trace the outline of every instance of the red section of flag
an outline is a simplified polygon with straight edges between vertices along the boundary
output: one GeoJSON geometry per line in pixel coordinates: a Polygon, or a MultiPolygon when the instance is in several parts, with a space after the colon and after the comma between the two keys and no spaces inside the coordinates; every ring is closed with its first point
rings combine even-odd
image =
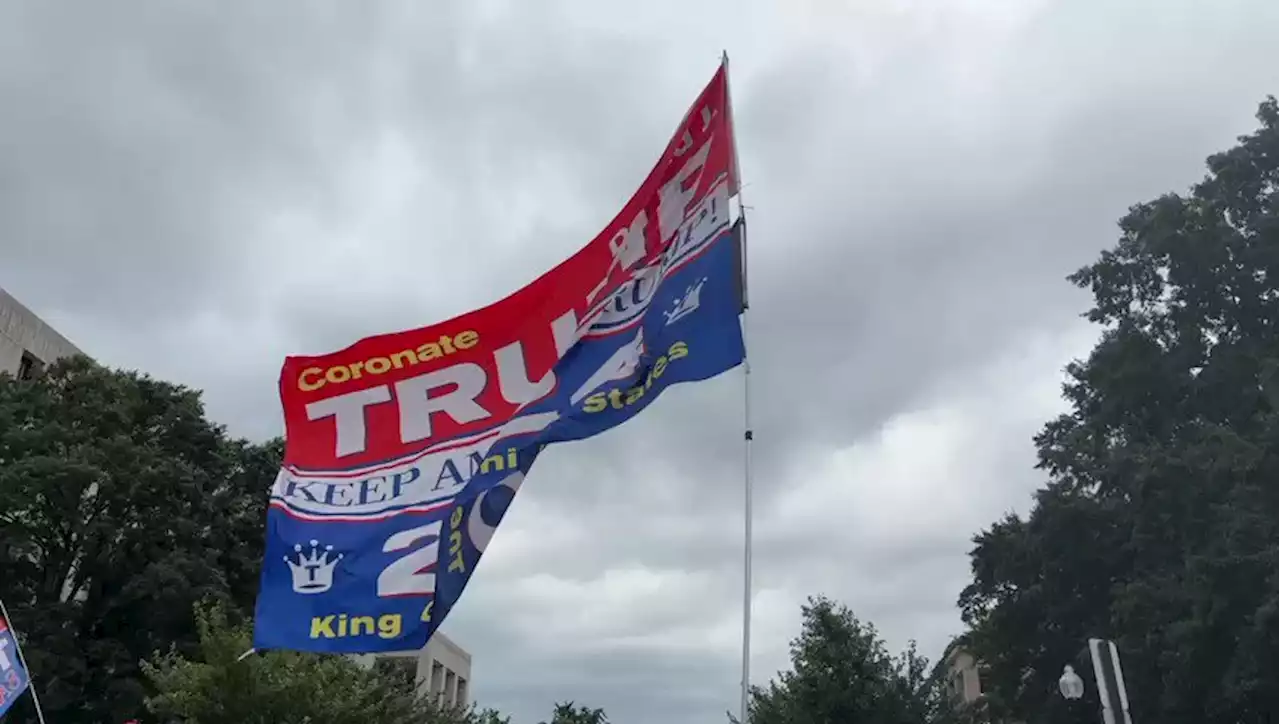
{"type": "Polygon", "coordinates": [[[617,286],[628,279],[630,271],[660,256],[688,211],[697,204],[718,179],[732,172],[733,154],[725,70],[723,65],[692,105],[652,171],[620,213],[587,246],[522,289],[490,306],[423,328],[362,339],[344,350],[315,357],[290,356],[284,364],[279,382],[288,438],[285,463],[301,469],[330,470],[356,467],[408,455],[439,441],[501,425],[532,399],[545,395],[546,385],[538,385],[574,339],[573,332],[617,286]],[[445,409],[429,411],[452,392],[445,409]]]}

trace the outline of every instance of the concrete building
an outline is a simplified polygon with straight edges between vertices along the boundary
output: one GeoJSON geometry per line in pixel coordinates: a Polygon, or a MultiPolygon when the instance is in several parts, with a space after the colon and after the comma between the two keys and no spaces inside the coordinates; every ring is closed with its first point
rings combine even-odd
{"type": "Polygon", "coordinates": [[[955,710],[966,713],[968,721],[983,721],[992,724],[1027,724],[1017,720],[1003,720],[992,717],[987,707],[989,703],[986,699],[983,684],[983,664],[965,646],[966,642],[963,635],[953,640],[944,652],[942,662],[945,667],[945,676],[944,685],[955,710]]]}
{"type": "Polygon", "coordinates": [[[78,348],[5,291],[0,288],[0,372],[7,372],[25,380],[38,374],[44,366],[59,358],[80,353],[78,348]]]}
{"type": "Polygon", "coordinates": [[[958,705],[972,705],[982,697],[982,689],[979,662],[957,642],[953,642],[944,655],[947,673],[945,683],[946,691],[958,705]]]}
{"type": "Polygon", "coordinates": [[[415,687],[419,692],[430,696],[436,703],[448,706],[465,706],[470,703],[471,655],[442,633],[435,632],[423,650],[359,655],[354,657],[362,666],[375,669],[391,677],[399,679],[407,686],[415,687]]]}

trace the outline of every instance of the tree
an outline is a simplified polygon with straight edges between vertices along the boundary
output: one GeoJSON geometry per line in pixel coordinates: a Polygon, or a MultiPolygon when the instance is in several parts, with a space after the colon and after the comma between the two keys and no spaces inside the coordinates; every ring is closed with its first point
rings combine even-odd
{"type": "Polygon", "coordinates": [[[749,703],[749,724],[806,724],[810,722],[859,722],[865,724],[921,724],[929,719],[931,691],[925,659],[917,655],[914,643],[899,657],[889,655],[874,626],[859,621],[847,607],[824,597],[811,598],[802,609],[802,632],[791,644],[792,670],[783,673],[766,687],[753,687],[749,703]]]}
{"type": "Polygon", "coordinates": [[[1057,698],[1055,682],[1067,662],[1088,672],[1084,651],[1088,636],[1113,638],[1120,648],[1134,717],[1146,721],[1274,722],[1277,696],[1277,102],[1270,97],[1257,112],[1261,126],[1232,149],[1208,158],[1208,176],[1186,196],[1171,194],[1129,209],[1118,245],[1068,279],[1094,295],[1087,318],[1103,327],[1102,337],[1087,360],[1070,364],[1064,392],[1072,410],[1047,424],[1036,440],[1040,464],[1050,477],[1028,519],[1008,516],[977,536],[971,558],[974,580],[959,597],[974,652],[988,666],[987,695],[998,715],[1049,722],[1096,720],[1092,710],[1073,711],[1057,698]]]}
{"type": "MultiPolygon", "coordinates": [[[[265,494],[278,463],[278,443],[258,446],[228,438],[222,428],[206,420],[198,392],[131,372],[111,371],[83,357],[58,361],[36,380],[21,381],[0,374],[0,592],[16,622],[48,719],[70,724],[124,720],[138,713],[147,692],[138,662],[156,650],[192,651],[196,643],[192,604],[203,599],[219,600],[246,616],[252,607],[262,549],[265,494]]],[[[15,722],[34,721],[28,696],[10,713],[15,722]]]]}
{"type": "Polygon", "coordinates": [[[249,648],[252,636],[248,625],[232,625],[221,605],[208,605],[197,608],[198,653],[190,658],[172,650],[143,664],[144,672],[158,693],[147,700],[148,710],[162,721],[205,724],[506,724],[495,712],[438,708],[412,687],[372,669],[365,669],[348,657],[290,652],[269,652],[238,659],[249,648]]]}
{"type": "Polygon", "coordinates": [[[603,709],[597,708],[593,709],[582,705],[576,705],[573,701],[556,704],[551,720],[540,724],[609,724],[609,720],[603,709]]]}

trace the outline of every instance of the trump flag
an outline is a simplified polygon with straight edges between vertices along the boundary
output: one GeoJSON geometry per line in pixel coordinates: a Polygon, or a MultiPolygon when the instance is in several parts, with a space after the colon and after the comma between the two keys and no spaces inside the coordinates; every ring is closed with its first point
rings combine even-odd
{"type": "Polygon", "coordinates": [[[738,317],[741,308],[739,228],[730,220],[729,199],[737,185],[725,73],[723,66],[696,100],[639,190],[600,235],[573,256],[504,300],[436,325],[363,339],[331,355],[286,358],[279,383],[287,434],[284,462],[270,493],[265,556],[255,618],[254,648],[354,653],[420,649],[457,602],[502,517],[546,444],[592,437],[635,416],[674,384],[711,378],[737,366],[746,357],[738,317]]]}
{"type": "Polygon", "coordinates": [[[14,633],[4,616],[0,616],[0,719],[8,711],[29,685],[29,676],[21,662],[21,658],[18,654],[18,644],[14,633]]]}

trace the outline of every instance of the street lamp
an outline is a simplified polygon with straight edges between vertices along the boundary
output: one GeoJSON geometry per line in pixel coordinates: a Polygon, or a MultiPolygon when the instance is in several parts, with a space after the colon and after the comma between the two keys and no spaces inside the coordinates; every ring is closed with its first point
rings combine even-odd
{"type": "Polygon", "coordinates": [[[1069,700],[1077,700],[1083,697],[1084,691],[1084,683],[1080,676],[1075,673],[1073,666],[1066,665],[1059,680],[1059,688],[1063,697],[1069,700]]]}

